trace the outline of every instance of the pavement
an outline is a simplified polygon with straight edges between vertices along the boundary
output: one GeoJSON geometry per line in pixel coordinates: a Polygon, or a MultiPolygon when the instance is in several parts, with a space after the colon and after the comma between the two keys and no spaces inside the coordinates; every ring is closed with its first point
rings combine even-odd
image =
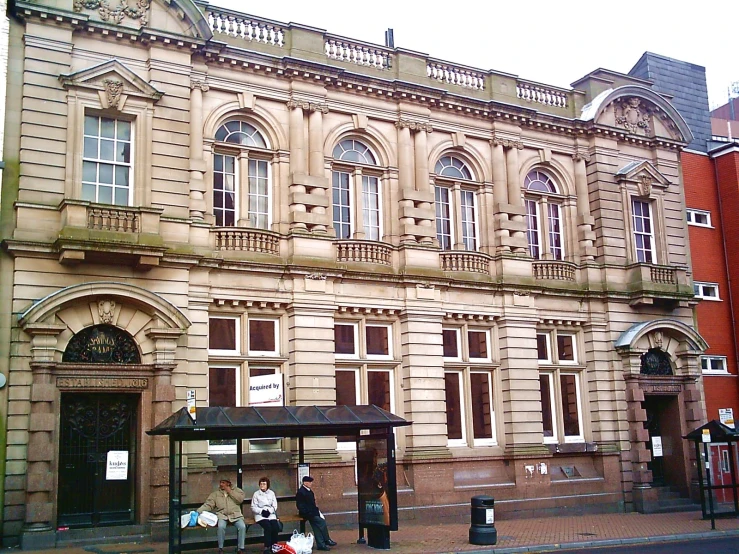
{"type": "MultiPolygon", "coordinates": [[[[399,530],[391,533],[391,552],[401,554],[464,553],[470,554],[486,552],[505,554],[552,552],[562,549],[633,545],[635,553],[640,551],[639,545],[661,541],[695,540],[735,536],[739,539],[739,518],[716,519],[716,530],[711,530],[711,520],[703,520],[701,512],[681,512],[662,514],[619,513],[522,519],[506,519],[495,522],[498,543],[494,546],[471,545],[468,540],[469,520],[457,523],[418,524],[401,520],[399,530]]],[[[98,544],[69,548],[55,548],[53,554],[167,554],[167,543],[143,542],[144,543],[98,544]]],[[[333,554],[369,554],[377,551],[357,542],[357,529],[333,529],[330,534],[339,545],[332,548],[333,554]]],[[[262,545],[247,545],[246,554],[262,554],[262,545]]],[[[217,549],[213,548],[196,552],[215,554],[217,549]]],[[[233,548],[226,548],[226,554],[233,554],[233,548]]],[[[10,552],[18,549],[5,549],[0,552],[10,552]]]]}

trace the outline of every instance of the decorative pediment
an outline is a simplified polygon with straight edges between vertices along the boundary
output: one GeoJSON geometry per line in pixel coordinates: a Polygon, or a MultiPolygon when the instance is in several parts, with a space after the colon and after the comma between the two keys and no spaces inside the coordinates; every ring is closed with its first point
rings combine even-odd
{"type": "Polygon", "coordinates": [[[642,86],[630,85],[604,91],[583,108],[580,120],[590,120],[597,125],[618,129],[626,135],[638,136],[650,139],[654,138],[689,143],[693,140],[693,136],[686,122],[675,108],[664,98],[650,89],[642,86]]]}
{"type": "Polygon", "coordinates": [[[668,187],[670,182],[664,175],[657,170],[651,162],[643,160],[641,161],[633,161],[620,169],[616,173],[616,178],[617,182],[630,182],[635,184],[639,192],[640,196],[647,197],[651,195],[653,185],[663,189],[668,187]]]}
{"type": "Polygon", "coordinates": [[[96,91],[99,96],[102,108],[109,109],[122,110],[128,98],[132,96],[157,102],[163,94],[116,59],[114,59],[73,73],[60,75],[59,79],[66,89],[86,89],[96,91]]]}

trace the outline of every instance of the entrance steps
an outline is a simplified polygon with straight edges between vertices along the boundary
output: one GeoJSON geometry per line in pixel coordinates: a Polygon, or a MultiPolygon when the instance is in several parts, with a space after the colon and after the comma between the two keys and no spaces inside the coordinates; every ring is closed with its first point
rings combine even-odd
{"type": "Polygon", "coordinates": [[[56,532],[56,543],[57,547],[79,547],[104,544],[129,543],[136,543],[147,542],[151,540],[149,527],[145,525],[122,525],[120,526],[114,526],[90,528],[72,529],[56,532]]]}
{"type": "Polygon", "coordinates": [[[700,504],[695,503],[689,498],[682,496],[678,490],[669,486],[653,486],[652,487],[657,493],[657,503],[649,513],[666,513],[677,512],[698,511],[702,510],[700,504]]]}

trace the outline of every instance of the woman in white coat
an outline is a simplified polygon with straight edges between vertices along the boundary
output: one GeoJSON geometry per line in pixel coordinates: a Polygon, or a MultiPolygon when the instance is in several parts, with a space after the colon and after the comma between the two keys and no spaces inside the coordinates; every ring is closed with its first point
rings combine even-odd
{"type": "Polygon", "coordinates": [[[272,550],[272,545],[278,541],[279,525],[277,514],[277,500],[275,494],[270,488],[270,479],[266,476],[259,479],[259,489],[255,491],[252,498],[251,507],[255,521],[264,529],[264,554],[271,554],[272,550]]]}

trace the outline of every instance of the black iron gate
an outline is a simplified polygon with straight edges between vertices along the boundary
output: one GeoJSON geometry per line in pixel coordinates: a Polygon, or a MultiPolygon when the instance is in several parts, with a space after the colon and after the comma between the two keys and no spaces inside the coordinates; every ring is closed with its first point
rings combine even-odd
{"type": "Polygon", "coordinates": [[[58,500],[58,526],[83,527],[129,524],[134,522],[136,438],[138,396],[122,394],[66,393],[61,396],[61,417],[58,500]],[[117,457],[119,461],[117,472],[108,467],[109,452],[113,452],[109,458],[117,457]],[[127,471],[122,469],[122,452],[127,452],[127,471]]]}

